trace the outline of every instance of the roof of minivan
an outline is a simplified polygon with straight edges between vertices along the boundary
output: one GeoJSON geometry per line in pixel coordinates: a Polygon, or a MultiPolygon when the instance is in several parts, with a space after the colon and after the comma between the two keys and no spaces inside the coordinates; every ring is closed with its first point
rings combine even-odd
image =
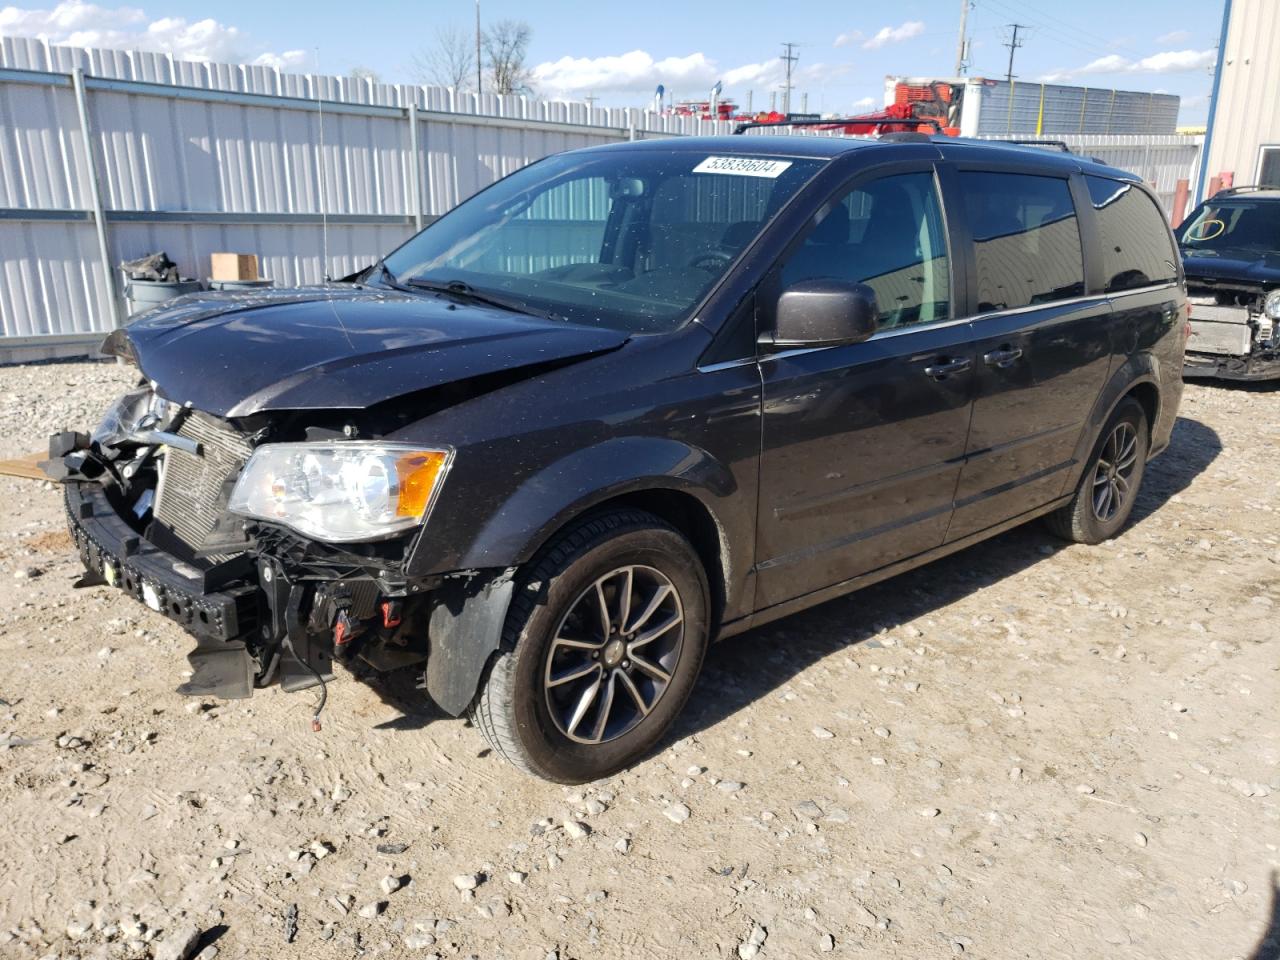
{"type": "Polygon", "coordinates": [[[624,142],[584,148],[590,152],[626,150],[703,153],[824,159],[831,159],[857,153],[894,147],[907,154],[915,151],[935,158],[940,152],[945,158],[1007,162],[1012,158],[1034,158],[1038,167],[1059,167],[1065,171],[1074,170],[1131,181],[1140,180],[1134,174],[1107,165],[1082,155],[1035,146],[941,135],[907,139],[844,136],[760,135],[745,134],[702,137],[676,137],[624,142]]]}

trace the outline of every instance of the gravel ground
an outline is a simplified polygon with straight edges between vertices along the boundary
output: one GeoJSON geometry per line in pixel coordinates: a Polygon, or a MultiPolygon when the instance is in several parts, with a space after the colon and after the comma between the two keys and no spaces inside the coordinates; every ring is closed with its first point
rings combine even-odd
{"type": "MultiPolygon", "coordinates": [[[[177,696],[189,641],[169,622],[106,588],[72,591],[79,565],[69,551],[57,491],[39,483],[0,479],[0,651],[6,663],[0,694],[0,950],[0,957],[290,957],[597,958],[870,956],[893,958],[1276,958],[1280,943],[1275,873],[1280,863],[1280,634],[1275,603],[1280,599],[1280,397],[1274,389],[1189,385],[1172,449],[1150,466],[1133,526],[1105,547],[1065,547],[1033,525],[862,592],[719,645],[670,745],[632,771],[582,790],[532,781],[488,754],[477,731],[418,706],[394,691],[347,680],[333,684],[322,734],[308,731],[313,695],[263,691],[247,702],[190,701],[177,696]]],[[[0,370],[2,456],[24,453],[55,426],[91,423],[128,374],[113,365],[60,364],[0,370]]]]}

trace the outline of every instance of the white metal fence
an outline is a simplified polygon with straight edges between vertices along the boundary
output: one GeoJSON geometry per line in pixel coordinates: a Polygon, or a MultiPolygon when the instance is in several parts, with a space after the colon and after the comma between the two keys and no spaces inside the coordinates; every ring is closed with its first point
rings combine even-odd
{"type": "MultiPolygon", "coordinates": [[[[158,54],[51,46],[39,41],[0,37],[0,360],[80,351],[123,318],[123,284],[116,263],[164,249],[187,276],[205,277],[212,251],[257,252],[263,274],[282,287],[352,273],[481,187],[541,157],[567,149],[634,138],[729,132],[731,126],[631,109],[591,109],[584,103],[547,102],[518,97],[458,95],[444,88],[387,85],[346,78],[281,73],[272,68],[189,62],[158,54]]],[[[1076,137],[1080,150],[1144,175],[1171,199],[1174,179],[1187,175],[1197,147],[1188,138],[1076,137]]]]}

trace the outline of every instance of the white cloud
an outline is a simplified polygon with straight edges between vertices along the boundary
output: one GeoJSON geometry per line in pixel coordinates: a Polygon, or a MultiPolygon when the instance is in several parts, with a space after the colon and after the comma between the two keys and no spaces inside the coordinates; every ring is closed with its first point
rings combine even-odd
{"type": "Polygon", "coordinates": [[[314,68],[314,56],[306,50],[290,50],[279,53],[268,52],[260,54],[251,61],[251,65],[271,67],[278,70],[301,72],[314,68]]]}
{"type": "MultiPolygon", "coordinates": [[[[747,89],[763,90],[775,87],[783,81],[784,68],[780,58],[726,68],[702,52],[657,59],[645,50],[634,50],[623,54],[597,57],[566,57],[538,64],[532,69],[534,86],[544,95],[571,98],[592,94],[650,95],[659,83],[680,96],[703,97],[717,80],[722,81],[726,95],[747,89]]],[[[794,80],[818,84],[849,69],[848,65],[830,65],[820,62],[803,66],[794,73],[794,80]]]]}
{"type": "Polygon", "coordinates": [[[898,43],[919,36],[924,32],[925,24],[921,21],[907,21],[897,27],[883,27],[872,37],[862,44],[864,49],[877,49],[892,43],[898,43]]]}
{"type": "Polygon", "coordinates": [[[624,92],[629,93],[651,93],[659,82],[672,89],[709,88],[717,78],[718,69],[715,63],[699,51],[683,57],[672,57],[656,60],[646,51],[634,50],[621,55],[590,58],[565,56],[558,60],[541,63],[533,67],[533,82],[538,89],[552,95],[567,96],[590,93],[624,92]]]}
{"type": "Polygon", "coordinates": [[[881,102],[875,97],[868,96],[859,99],[854,102],[854,107],[859,110],[869,110],[877,107],[881,102]]]}
{"type": "Polygon", "coordinates": [[[1192,32],[1181,29],[1177,29],[1164,34],[1156,38],[1156,43],[1162,45],[1172,45],[1183,44],[1192,38],[1192,32]]]}
{"type": "Polygon", "coordinates": [[[1130,65],[1130,61],[1117,54],[1110,54],[1094,60],[1075,71],[1082,74],[1109,73],[1125,71],[1130,65]]]}
{"type": "Polygon", "coordinates": [[[1038,78],[1040,82],[1051,83],[1068,82],[1080,76],[1099,74],[1165,74],[1197,71],[1209,67],[1215,62],[1216,54],[1213,49],[1200,51],[1187,49],[1163,51],[1135,61],[1113,54],[1096,59],[1078,68],[1057,70],[1044,74],[1038,78]]]}
{"type": "Polygon", "coordinates": [[[842,47],[860,41],[863,37],[862,31],[854,30],[847,33],[843,33],[837,36],[833,43],[834,47],[842,47]]]}
{"type": "Polygon", "coordinates": [[[171,54],[186,60],[240,63],[246,62],[294,69],[305,64],[305,52],[296,50],[279,53],[266,51],[241,29],[207,18],[192,22],[180,17],[151,18],[140,8],[124,6],[109,8],[76,0],[66,0],[50,8],[23,8],[12,6],[0,7],[0,34],[40,39],[51,43],[74,46],[131,49],[171,54]]]}
{"type": "Polygon", "coordinates": [[[1129,68],[1131,72],[1163,73],[1188,72],[1208,68],[1215,62],[1217,52],[1211,49],[1200,51],[1188,50],[1166,51],[1144,58],[1129,68]]]}

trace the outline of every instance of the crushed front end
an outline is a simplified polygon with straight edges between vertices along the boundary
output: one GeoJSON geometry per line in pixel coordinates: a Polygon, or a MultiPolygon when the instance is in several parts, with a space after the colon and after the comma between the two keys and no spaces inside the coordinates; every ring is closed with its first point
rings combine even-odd
{"type": "MultiPolygon", "coordinates": [[[[181,625],[196,638],[191,677],[180,693],[239,699],[274,681],[293,691],[331,679],[335,663],[358,660],[380,672],[425,663],[434,633],[447,638],[472,597],[504,587],[472,573],[423,578],[405,574],[411,545],[449,462],[449,451],[420,451],[361,437],[362,427],[349,419],[265,413],[240,419],[221,418],[164,400],[146,383],[117,402],[92,434],[65,432],[52,436],[46,472],[64,485],[68,524],[86,571],[83,585],[112,585],[181,625]],[[328,541],[307,532],[317,522],[328,541]]],[[[461,712],[474,689],[449,689],[454,677],[437,678],[433,694],[449,712],[461,712]]]]}
{"type": "Polygon", "coordinates": [[[1260,380],[1280,378],[1280,287],[1268,289],[1265,285],[1241,281],[1200,278],[1188,275],[1188,301],[1191,307],[1191,333],[1185,358],[1184,375],[1188,377],[1210,377],[1239,380],[1260,380]]]}

